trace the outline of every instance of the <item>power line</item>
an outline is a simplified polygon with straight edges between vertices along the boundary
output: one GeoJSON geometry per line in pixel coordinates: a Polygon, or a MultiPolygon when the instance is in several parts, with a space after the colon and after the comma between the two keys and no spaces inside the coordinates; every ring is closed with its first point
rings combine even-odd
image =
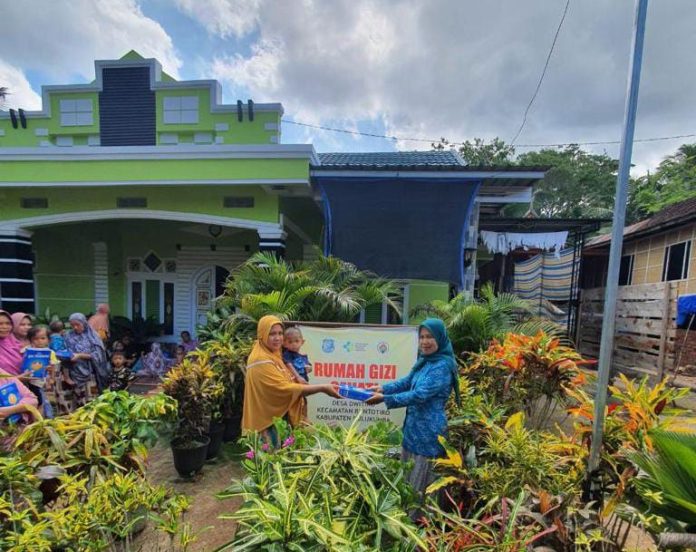
{"type": "Polygon", "coordinates": [[[552,55],[558,38],[569,8],[570,0],[567,0],[565,6],[563,13],[557,28],[540,77],[535,90],[525,110],[520,126],[509,144],[512,146],[520,135],[526,123],[528,114],[538,94],[544,79],[552,55]]]}
{"type": "MultiPolygon", "coordinates": [[[[402,137],[391,135],[364,132],[352,130],[305,123],[288,119],[282,119],[283,123],[306,127],[320,130],[374,138],[385,139],[396,141],[406,141],[428,143],[438,143],[441,139],[409,137],[402,137]]],[[[619,144],[620,140],[610,140],[606,141],[596,141],[553,143],[525,144],[517,144],[514,148],[531,148],[564,147],[574,145],[582,146],[593,145],[606,145],[619,144]]],[[[696,138],[696,133],[691,134],[687,134],[657,137],[651,137],[639,139],[635,139],[634,142],[650,142],[689,138],[696,138]]],[[[465,145],[467,142],[448,142],[448,145],[455,146],[465,145]]]]}

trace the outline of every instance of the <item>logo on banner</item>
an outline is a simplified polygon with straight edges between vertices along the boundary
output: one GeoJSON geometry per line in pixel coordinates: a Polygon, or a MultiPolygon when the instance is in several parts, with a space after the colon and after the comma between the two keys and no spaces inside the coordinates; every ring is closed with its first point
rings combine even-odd
{"type": "Polygon", "coordinates": [[[334,339],[327,338],[322,341],[322,351],[325,353],[330,353],[334,352],[335,348],[335,344],[334,339]]]}
{"type": "Polygon", "coordinates": [[[389,346],[387,342],[383,341],[382,341],[377,344],[377,351],[382,354],[386,354],[389,350],[389,346]]]}

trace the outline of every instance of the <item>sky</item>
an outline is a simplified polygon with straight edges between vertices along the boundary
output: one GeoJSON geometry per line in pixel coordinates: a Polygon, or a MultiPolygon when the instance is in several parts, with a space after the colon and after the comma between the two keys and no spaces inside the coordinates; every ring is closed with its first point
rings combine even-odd
{"type": "MultiPolygon", "coordinates": [[[[243,100],[282,102],[287,120],[368,133],[395,136],[400,140],[364,137],[283,123],[283,143],[313,143],[317,151],[379,151],[429,149],[432,141],[444,136],[453,143],[475,138],[512,140],[536,87],[567,0],[115,0],[0,0],[0,85],[11,89],[5,107],[40,108],[40,85],[90,82],[94,77],[94,59],[116,59],[133,48],[146,57],[157,57],[166,72],[179,79],[217,78],[222,84],[224,102],[243,100]]],[[[527,145],[620,140],[635,5],[633,0],[571,0],[542,84],[517,143],[517,153],[529,152],[527,145]]],[[[696,134],[696,0],[653,0],[649,6],[636,130],[636,139],[696,134]]],[[[634,174],[651,169],[691,138],[635,143],[634,174]]],[[[618,145],[586,146],[589,151],[618,156],[618,145]]]]}

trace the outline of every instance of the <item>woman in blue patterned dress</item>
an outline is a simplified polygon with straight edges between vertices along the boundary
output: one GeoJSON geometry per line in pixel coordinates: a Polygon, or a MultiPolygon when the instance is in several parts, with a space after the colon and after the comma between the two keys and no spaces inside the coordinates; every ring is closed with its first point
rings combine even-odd
{"type": "MultiPolygon", "coordinates": [[[[438,440],[438,435],[446,436],[447,422],[445,408],[451,393],[454,389],[456,399],[459,403],[458,370],[452,347],[443,321],[435,318],[428,318],[419,327],[419,353],[417,361],[408,375],[400,380],[374,388],[375,394],[366,404],[377,404],[384,402],[388,409],[406,407],[406,415],[403,427],[402,461],[413,460],[414,466],[408,477],[408,481],[421,498],[428,485],[434,481],[433,459],[443,456],[445,451],[438,440]]],[[[416,516],[419,512],[413,512],[412,517],[416,516]]]]}

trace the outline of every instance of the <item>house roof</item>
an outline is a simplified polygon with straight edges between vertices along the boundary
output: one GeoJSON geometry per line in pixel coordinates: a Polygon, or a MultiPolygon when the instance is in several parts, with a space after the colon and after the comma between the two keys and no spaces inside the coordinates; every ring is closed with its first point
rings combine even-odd
{"type": "MultiPolygon", "coordinates": [[[[624,240],[627,241],[650,235],[656,234],[665,230],[690,222],[696,221],[696,196],[691,198],[671,205],[663,209],[651,217],[628,226],[624,228],[624,240]]],[[[586,248],[597,248],[608,247],[611,241],[611,234],[605,234],[594,238],[587,243],[586,248]]]]}
{"type": "Polygon", "coordinates": [[[466,165],[456,152],[445,150],[441,151],[404,151],[396,152],[318,153],[319,164],[314,165],[314,169],[362,169],[379,170],[384,169],[391,170],[400,169],[441,170],[453,169],[459,170],[466,165]]]}
{"type": "Polygon", "coordinates": [[[377,171],[381,170],[390,171],[398,170],[439,171],[451,171],[475,173],[525,173],[529,172],[542,173],[546,172],[550,167],[546,166],[495,166],[467,165],[456,151],[448,150],[432,150],[428,151],[369,152],[339,152],[317,153],[319,162],[312,165],[313,170],[364,170],[377,171]]]}

